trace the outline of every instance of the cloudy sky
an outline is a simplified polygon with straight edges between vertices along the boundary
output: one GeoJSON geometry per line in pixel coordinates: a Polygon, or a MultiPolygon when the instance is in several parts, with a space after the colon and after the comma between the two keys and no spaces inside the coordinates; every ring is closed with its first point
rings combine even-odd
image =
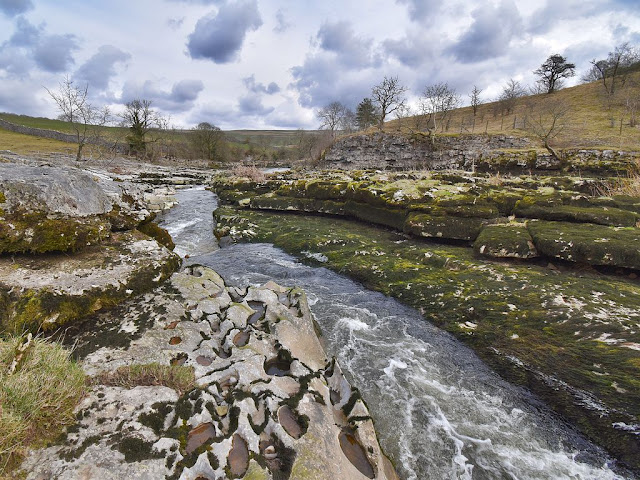
{"type": "Polygon", "coordinates": [[[178,127],[190,127],[204,120],[225,129],[317,128],[316,110],[336,99],[353,109],[386,76],[397,76],[408,89],[409,98],[415,100],[427,85],[445,80],[466,100],[474,84],[483,89],[482,100],[493,100],[511,77],[529,86],[536,81],[532,73],[550,54],[561,53],[577,66],[578,76],[589,68],[589,60],[603,58],[617,45],[625,41],[640,47],[640,0],[195,0],[0,0],[0,111],[52,117],[58,114],[44,87],[54,90],[67,75],[79,85],[88,85],[93,104],[110,106],[117,113],[125,102],[138,98],[148,99],[178,127]]]}

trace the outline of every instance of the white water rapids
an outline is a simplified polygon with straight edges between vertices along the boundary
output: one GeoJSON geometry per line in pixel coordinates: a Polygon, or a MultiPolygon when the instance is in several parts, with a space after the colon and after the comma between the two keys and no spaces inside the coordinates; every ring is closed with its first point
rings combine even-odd
{"type": "Polygon", "coordinates": [[[526,392],[505,382],[456,339],[425,321],[418,312],[326,269],[306,266],[269,244],[240,244],[216,250],[212,234],[211,212],[215,207],[215,196],[201,189],[178,191],[179,205],[164,215],[162,226],[168,229],[178,245],[177,252],[191,255],[190,262],[208,265],[220,273],[228,283],[237,285],[260,284],[272,279],[283,285],[303,287],[307,293],[315,316],[324,334],[328,353],[336,357],[369,406],[382,446],[394,463],[401,478],[421,480],[436,479],[612,479],[634,478],[614,471],[608,466],[609,459],[597,448],[575,433],[526,392]]]}

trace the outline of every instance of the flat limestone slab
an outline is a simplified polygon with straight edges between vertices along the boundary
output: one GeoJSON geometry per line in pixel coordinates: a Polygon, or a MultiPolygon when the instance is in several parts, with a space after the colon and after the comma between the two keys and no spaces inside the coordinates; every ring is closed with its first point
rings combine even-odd
{"type": "Polygon", "coordinates": [[[62,254],[0,256],[0,305],[5,306],[0,311],[0,324],[3,330],[17,332],[27,329],[36,330],[40,328],[50,330],[106,307],[114,306],[131,297],[154,288],[174,272],[180,265],[180,258],[141,232],[131,231],[113,234],[110,240],[96,246],[88,247],[72,255],[62,254]]]}
{"type": "Polygon", "coordinates": [[[28,480],[92,478],[109,479],[177,478],[186,480],[230,478],[257,479],[309,479],[398,480],[393,468],[380,449],[371,418],[357,392],[350,386],[335,361],[329,361],[314,330],[312,315],[303,290],[282,287],[272,282],[260,287],[227,287],[214,270],[200,266],[189,266],[158,288],[109,312],[94,316],[75,332],[69,331],[66,341],[76,343],[76,351],[86,372],[101,379],[131,365],[151,363],[193,368],[196,386],[181,394],[163,385],[135,385],[126,387],[98,384],[76,410],[77,423],[67,430],[65,439],[58,445],[32,452],[21,466],[28,480]]]}

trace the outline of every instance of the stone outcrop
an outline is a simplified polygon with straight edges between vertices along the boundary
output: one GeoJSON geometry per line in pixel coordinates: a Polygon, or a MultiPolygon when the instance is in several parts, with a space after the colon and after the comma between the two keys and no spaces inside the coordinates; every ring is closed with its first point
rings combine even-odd
{"type": "Polygon", "coordinates": [[[92,175],[77,169],[42,166],[30,166],[5,163],[0,163],[0,253],[43,253],[53,251],[76,251],[87,246],[98,244],[109,237],[112,231],[130,230],[148,219],[150,215],[142,201],[142,189],[137,185],[127,182],[116,182],[106,176],[92,175]]]}
{"type": "Polygon", "coordinates": [[[171,247],[167,233],[151,222],[154,215],[147,210],[145,200],[146,186],[117,178],[103,172],[45,165],[0,163],[0,307],[0,325],[4,331],[19,333],[26,329],[34,331],[54,329],[101,309],[113,306],[133,296],[154,288],[180,266],[180,259],[141,231],[171,247]]]}
{"type": "Polygon", "coordinates": [[[91,319],[88,328],[67,332],[67,341],[76,343],[84,370],[99,383],[77,409],[77,424],[69,428],[62,444],[33,451],[22,466],[27,479],[124,478],[144,478],[217,479],[221,478],[270,479],[396,479],[395,471],[380,449],[367,407],[342,375],[339,365],[328,359],[315,332],[314,321],[303,291],[269,283],[261,287],[228,287],[212,269],[192,265],[141,300],[121,306],[115,313],[91,319]],[[139,385],[99,384],[100,379],[137,364],[155,364],[193,369],[196,385],[183,393],[165,385],[150,385],[142,380],[139,385]]]}
{"type": "Polygon", "coordinates": [[[171,275],[180,265],[180,258],[147,236],[134,230],[114,233],[99,245],[84,248],[73,255],[64,254],[0,256],[0,328],[4,331],[19,333],[26,329],[34,331],[42,330],[52,330],[101,309],[113,306],[136,295],[154,288],[171,275]]]}
{"type": "MultiPolygon", "coordinates": [[[[257,186],[251,182],[225,177],[216,179],[212,186],[222,200],[246,208],[287,212],[316,213],[343,216],[394,229],[413,236],[440,240],[470,242],[479,255],[495,258],[530,258],[544,257],[594,265],[640,269],[640,231],[636,226],[640,217],[640,199],[622,195],[607,197],[585,193],[597,190],[598,182],[567,178],[505,178],[459,173],[405,174],[383,174],[372,172],[355,172],[351,174],[328,171],[308,176],[291,174],[279,180],[271,179],[257,186]]],[[[220,218],[216,233],[219,239],[233,233],[234,225],[228,218],[220,218]]]]}
{"type": "Polygon", "coordinates": [[[546,173],[555,171],[579,174],[624,175],[631,169],[637,171],[637,153],[594,150],[564,150],[556,157],[526,138],[502,135],[463,134],[459,135],[443,134],[430,137],[423,133],[406,134],[377,132],[372,134],[358,134],[339,138],[323,155],[322,159],[328,168],[355,169],[378,169],[401,170],[421,168],[436,170],[457,169],[496,172],[531,172],[546,173]]]}

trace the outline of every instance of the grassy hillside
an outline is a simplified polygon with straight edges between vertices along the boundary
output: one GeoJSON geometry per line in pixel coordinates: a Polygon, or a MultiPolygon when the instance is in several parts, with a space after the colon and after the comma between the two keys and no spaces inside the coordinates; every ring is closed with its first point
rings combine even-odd
{"type": "Polygon", "coordinates": [[[0,150],[8,150],[23,155],[37,155],[43,153],[62,153],[70,155],[74,153],[77,148],[74,144],[62,142],[50,139],[16,133],[0,128],[0,150]]]}
{"type": "MultiPolygon", "coordinates": [[[[517,100],[515,107],[511,112],[502,111],[500,102],[491,102],[480,105],[474,118],[472,107],[465,107],[453,111],[448,121],[448,128],[442,133],[478,133],[501,134],[532,136],[530,121],[540,118],[541,113],[558,108],[566,109],[566,113],[559,120],[563,127],[560,133],[550,143],[556,148],[590,147],[629,150],[640,150],[640,128],[631,124],[631,111],[625,106],[637,103],[640,107],[640,71],[630,74],[624,88],[615,95],[612,107],[608,109],[608,102],[601,82],[594,82],[560,90],[552,94],[542,94],[522,97],[517,100]]],[[[385,130],[412,130],[416,128],[419,119],[415,117],[390,121],[385,130]]]]}

